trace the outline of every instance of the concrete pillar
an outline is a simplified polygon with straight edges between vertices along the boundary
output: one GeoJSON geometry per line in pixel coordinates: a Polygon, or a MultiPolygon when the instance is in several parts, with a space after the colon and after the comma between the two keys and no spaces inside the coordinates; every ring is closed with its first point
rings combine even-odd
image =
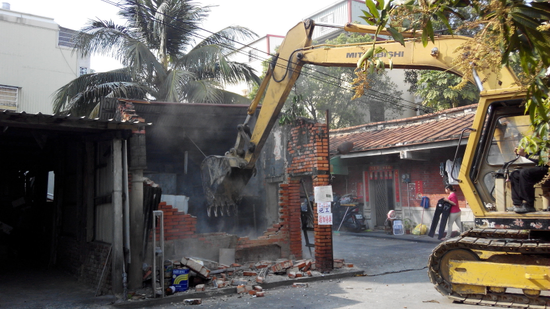
{"type": "Polygon", "coordinates": [[[122,166],[122,143],[120,138],[114,138],[112,144],[113,176],[113,191],[112,195],[113,211],[113,231],[112,254],[112,290],[117,299],[124,299],[123,272],[125,260],[124,260],[123,237],[123,200],[122,196],[123,192],[122,177],[123,173],[122,166]]]}
{"type": "Polygon", "coordinates": [[[130,231],[131,262],[129,266],[129,289],[134,290],[142,287],[142,268],[145,253],[143,252],[144,244],[144,206],[143,171],[146,167],[146,158],[145,133],[134,133],[129,140],[129,156],[128,160],[129,164],[129,172],[131,176],[131,189],[129,193],[130,209],[130,220],[131,224],[130,231]]]}
{"type": "Polygon", "coordinates": [[[129,266],[129,289],[134,290],[140,288],[142,285],[142,267],[144,260],[143,245],[144,229],[143,196],[143,169],[131,170],[132,180],[132,189],[130,192],[130,213],[131,231],[130,235],[131,257],[131,262],[129,266]]]}

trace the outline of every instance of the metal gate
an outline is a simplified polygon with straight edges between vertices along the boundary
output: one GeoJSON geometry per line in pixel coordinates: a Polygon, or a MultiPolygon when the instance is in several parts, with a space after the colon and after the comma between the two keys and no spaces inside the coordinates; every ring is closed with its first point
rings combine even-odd
{"type": "Polygon", "coordinates": [[[371,180],[371,186],[372,190],[371,197],[374,204],[375,212],[375,227],[383,227],[385,222],[388,211],[394,209],[394,183],[393,179],[378,179],[376,180],[371,180]]]}

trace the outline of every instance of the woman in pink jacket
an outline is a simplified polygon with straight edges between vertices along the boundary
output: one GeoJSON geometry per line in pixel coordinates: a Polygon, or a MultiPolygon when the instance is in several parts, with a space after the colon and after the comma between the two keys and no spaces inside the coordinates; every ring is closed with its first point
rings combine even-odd
{"type": "Polygon", "coordinates": [[[455,192],[455,188],[451,185],[445,185],[445,191],[449,196],[444,200],[452,205],[447,225],[447,231],[446,238],[451,238],[452,233],[453,223],[456,223],[459,229],[460,233],[462,233],[461,215],[461,211],[459,206],[457,197],[455,192]]]}

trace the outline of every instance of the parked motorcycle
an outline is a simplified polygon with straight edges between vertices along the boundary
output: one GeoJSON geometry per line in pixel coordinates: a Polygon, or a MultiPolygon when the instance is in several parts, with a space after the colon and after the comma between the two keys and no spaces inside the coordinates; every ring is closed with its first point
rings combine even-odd
{"type": "Polygon", "coordinates": [[[342,227],[350,231],[359,232],[367,229],[366,222],[361,210],[363,207],[363,203],[359,203],[357,197],[351,194],[347,194],[340,197],[334,193],[334,202],[332,203],[333,223],[333,228],[339,231],[342,227]]]}

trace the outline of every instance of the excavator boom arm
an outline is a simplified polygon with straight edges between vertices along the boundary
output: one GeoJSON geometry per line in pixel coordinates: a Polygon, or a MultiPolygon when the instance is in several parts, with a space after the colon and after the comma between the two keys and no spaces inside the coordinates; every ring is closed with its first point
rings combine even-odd
{"type": "MultiPolygon", "coordinates": [[[[263,101],[261,110],[251,137],[251,142],[254,146],[246,151],[245,159],[247,168],[252,168],[295,82],[304,64],[332,67],[356,67],[358,59],[371,47],[373,43],[363,43],[340,45],[308,45],[311,41],[310,36],[313,30],[313,22],[309,21],[299,24],[289,31],[280,49],[277,62],[263,101]]],[[[432,43],[425,47],[413,38],[406,40],[404,46],[395,41],[380,41],[375,44],[379,47],[383,47],[385,51],[376,55],[381,60],[388,65],[391,59],[394,68],[441,70],[449,71],[460,76],[466,75],[458,69],[452,61],[459,56],[456,49],[471,39],[463,36],[440,36],[432,43]]],[[[519,83],[513,72],[509,68],[503,67],[498,74],[479,71],[479,78],[483,83],[483,91],[517,92],[519,83]]],[[[372,33],[372,27],[365,26],[361,28],[355,27],[354,32],[372,33]]],[[[262,97],[262,92],[257,94],[262,97]]],[[[474,83],[473,79],[469,80],[474,83]]]]}
{"type": "MultiPolygon", "coordinates": [[[[374,43],[364,43],[337,45],[312,45],[312,36],[315,25],[311,19],[299,23],[289,31],[280,47],[277,55],[270,65],[270,69],[248,111],[249,116],[253,114],[261,98],[263,97],[262,105],[255,125],[250,135],[247,123],[240,125],[235,146],[223,156],[214,156],[205,160],[202,165],[203,184],[209,205],[216,204],[216,201],[223,200],[222,205],[232,204],[241,189],[246,185],[252,174],[256,161],[287,98],[299,75],[304,64],[339,67],[356,67],[358,60],[374,43]],[[239,180],[232,183],[232,179],[239,180]]],[[[425,47],[414,38],[412,33],[406,41],[404,46],[395,41],[377,41],[376,46],[383,47],[384,52],[373,56],[388,64],[391,58],[394,68],[445,70],[464,77],[464,72],[459,71],[452,61],[460,56],[457,52],[458,47],[471,39],[458,36],[437,36],[434,42],[425,47]]],[[[487,74],[479,71],[479,77],[483,84],[484,91],[517,91],[517,78],[508,68],[502,68],[498,74],[487,74]]],[[[376,29],[370,26],[348,24],[342,28],[347,31],[366,33],[374,33],[376,29]]]]}

